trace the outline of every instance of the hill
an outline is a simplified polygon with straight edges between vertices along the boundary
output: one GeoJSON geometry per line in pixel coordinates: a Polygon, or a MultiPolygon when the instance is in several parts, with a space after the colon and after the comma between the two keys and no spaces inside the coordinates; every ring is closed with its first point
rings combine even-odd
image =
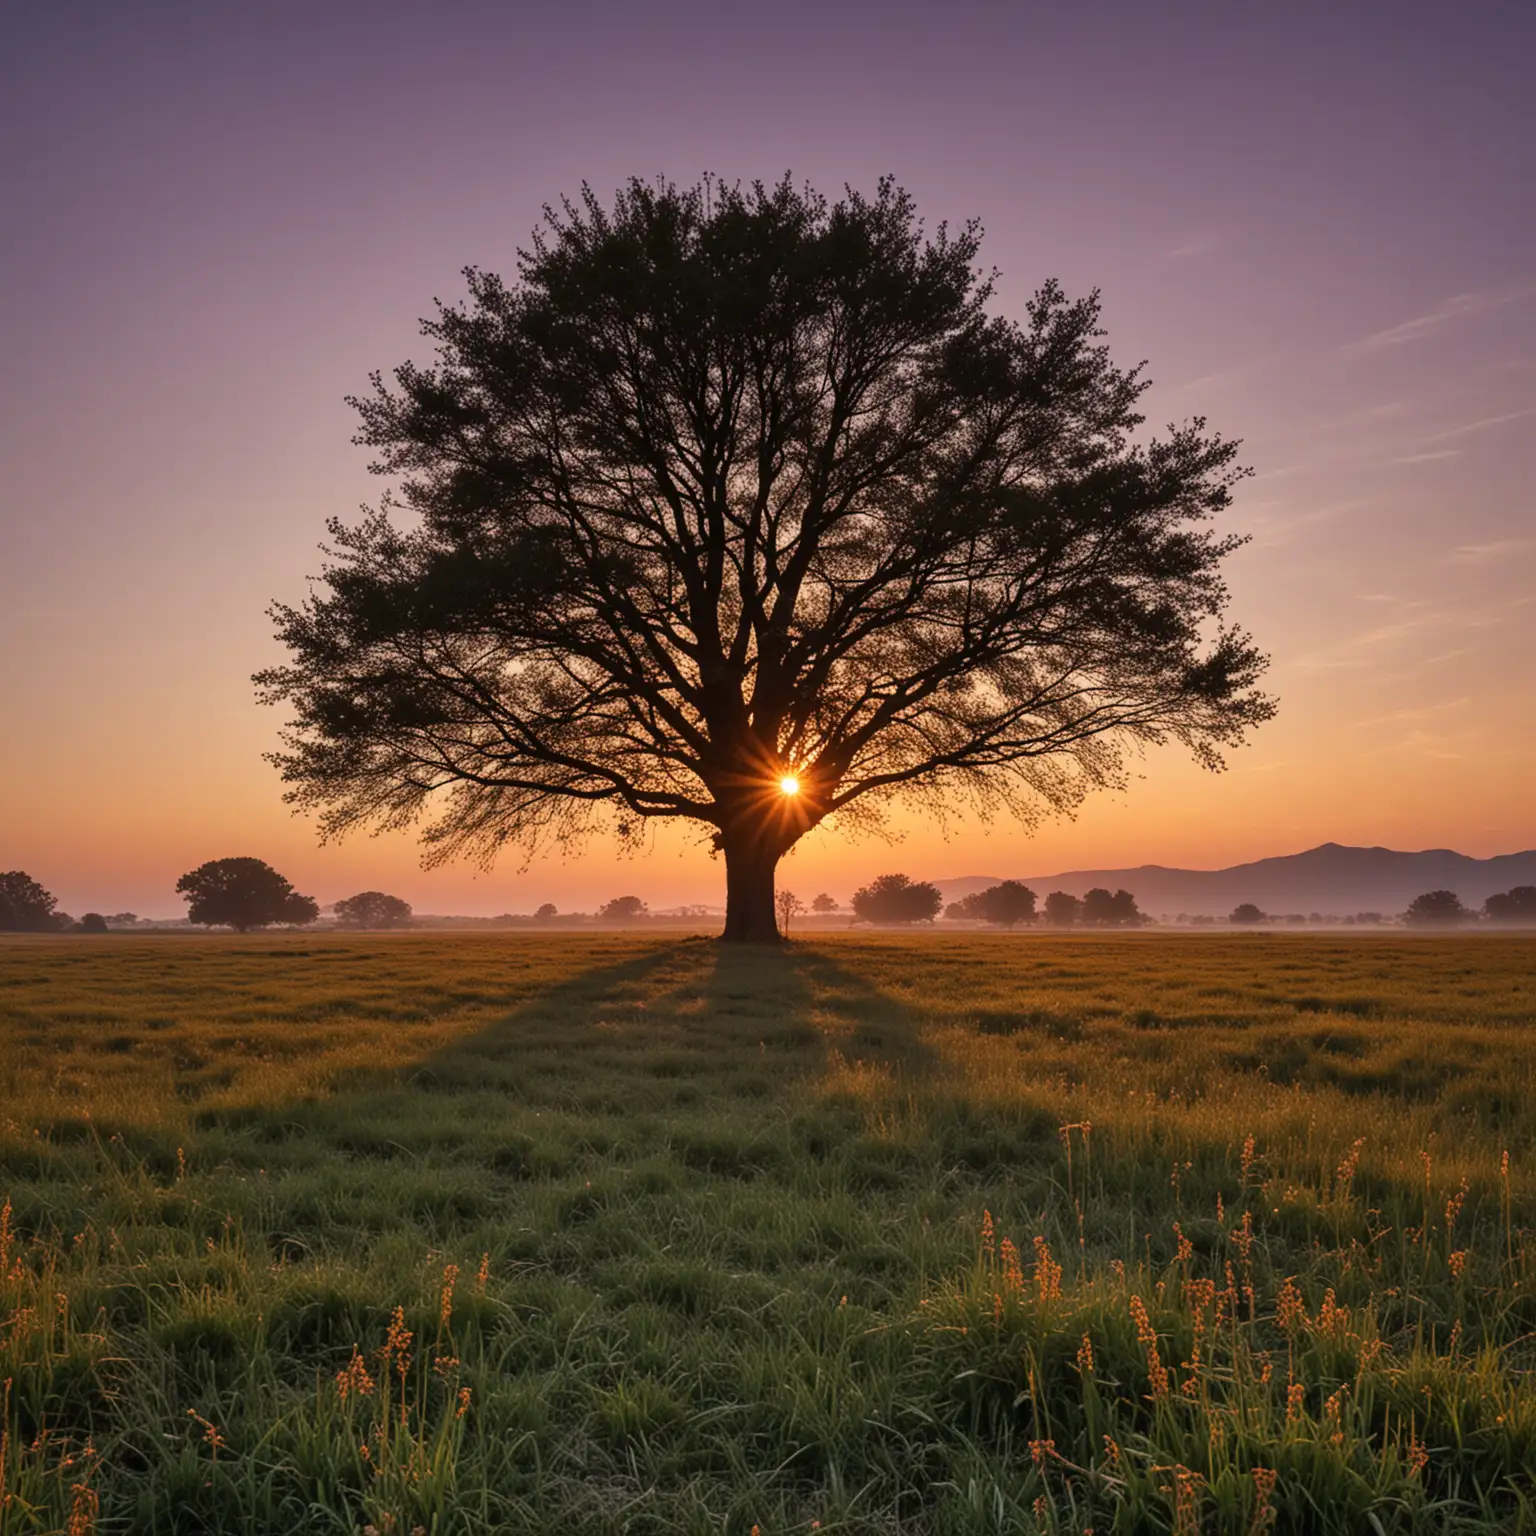
{"type": "MultiPolygon", "coordinates": [[[[1116,869],[1080,870],[1021,878],[1042,897],[1056,889],[1079,895],[1096,886],[1133,891],[1143,912],[1224,916],[1241,902],[1253,902],[1266,912],[1350,914],[1360,911],[1401,913],[1418,894],[1435,889],[1453,889],[1469,907],[1478,907],[1490,895],[1518,885],[1536,885],[1536,849],[1479,860],[1448,849],[1407,852],[1378,847],[1350,847],[1331,842],[1297,854],[1273,857],[1217,870],[1189,870],[1153,865],[1116,869]]],[[[996,883],[1001,876],[970,876],[936,882],[949,902],[996,883]]]]}

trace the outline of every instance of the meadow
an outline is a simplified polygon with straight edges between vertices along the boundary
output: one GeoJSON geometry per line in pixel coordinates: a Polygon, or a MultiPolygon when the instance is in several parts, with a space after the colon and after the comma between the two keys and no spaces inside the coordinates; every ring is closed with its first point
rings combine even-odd
{"type": "Polygon", "coordinates": [[[1536,937],[934,936],[847,933],[753,954],[674,934],[20,938],[0,942],[0,1532],[736,1533],[1499,1532],[1536,1528],[1536,937]]]}

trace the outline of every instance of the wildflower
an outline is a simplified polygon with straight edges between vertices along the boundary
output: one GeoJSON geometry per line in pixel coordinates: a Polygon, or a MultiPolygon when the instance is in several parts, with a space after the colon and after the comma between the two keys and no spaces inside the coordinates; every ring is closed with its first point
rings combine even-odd
{"type": "Polygon", "coordinates": [[[339,1397],[344,1403],[352,1394],[360,1397],[371,1395],[375,1389],[375,1384],[367,1369],[365,1362],[354,1343],[351,1361],[336,1376],[339,1397]]]}
{"type": "Polygon", "coordinates": [[[96,1518],[99,1512],[99,1494],[85,1482],[72,1484],[72,1501],[66,1536],[90,1536],[95,1529],[96,1518]]]}
{"type": "Polygon", "coordinates": [[[454,1291],[459,1272],[459,1266],[450,1263],[444,1268],[440,1293],[439,1324],[440,1331],[450,1327],[454,1291]]]}
{"type": "Polygon", "coordinates": [[[1466,1265],[1467,1254],[1466,1250],[1456,1250],[1449,1255],[1448,1266],[1453,1277],[1460,1278],[1466,1265]]]}
{"type": "Polygon", "coordinates": [[[1146,1349],[1148,1373],[1154,1402],[1168,1396],[1169,1386],[1168,1372],[1161,1362],[1156,1333],[1152,1326],[1144,1304],[1138,1294],[1130,1298],[1129,1307],[1137,1328],[1138,1339],[1146,1349]]]}
{"type": "Polygon", "coordinates": [[[1056,1454],[1055,1439],[1030,1440],[1029,1445],[1032,1461],[1037,1469],[1043,1469],[1050,1458],[1056,1454]]]}
{"type": "Polygon", "coordinates": [[[1033,1505],[1033,1515],[1038,1527],[1042,1530],[1047,1528],[1049,1513],[1049,1505],[1047,1499],[1042,1495],[1035,1499],[1033,1505]]]}
{"type": "Polygon", "coordinates": [[[1410,1474],[1415,1476],[1421,1473],[1429,1460],[1429,1455],[1426,1447],[1419,1442],[1416,1437],[1411,1435],[1408,1453],[1408,1466],[1410,1474]]]}
{"type": "Polygon", "coordinates": [[[461,1386],[457,1395],[457,1405],[455,1417],[461,1420],[466,1414],[470,1405],[471,1395],[471,1388],[467,1386],[461,1386]]]}
{"type": "Polygon", "coordinates": [[[1023,1278],[1022,1267],[1018,1251],[1011,1239],[1004,1238],[1001,1245],[1000,1253],[1003,1275],[1004,1290],[1012,1294],[1018,1294],[1023,1288],[1023,1278]]]}
{"type": "Polygon", "coordinates": [[[995,1256],[995,1232],[993,1220],[990,1210],[985,1208],[981,1226],[981,1238],[983,1250],[989,1261],[995,1256]]]}
{"type": "Polygon", "coordinates": [[[1090,1375],[1094,1373],[1095,1367],[1094,1354],[1090,1335],[1086,1332],[1082,1336],[1081,1342],[1078,1348],[1076,1358],[1078,1368],[1081,1374],[1090,1375]]]}
{"type": "Polygon", "coordinates": [[[1288,1425],[1301,1415],[1304,1393],[1304,1386],[1298,1382],[1292,1382],[1287,1389],[1286,1421],[1288,1425]]]}
{"type": "Polygon", "coordinates": [[[1348,1388],[1345,1384],[1325,1400],[1324,1411],[1327,1421],[1333,1426],[1331,1439],[1334,1444],[1339,1445],[1343,1443],[1344,1437],[1342,1426],[1342,1418],[1343,1400],[1348,1388]]]}
{"type": "Polygon", "coordinates": [[[483,1295],[488,1281],[490,1266],[490,1257],[488,1251],[483,1253],[476,1277],[476,1292],[483,1295]]]}
{"type": "Polygon", "coordinates": [[[1186,1262],[1192,1259],[1194,1251],[1192,1243],[1184,1236],[1180,1223],[1176,1221],[1172,1224],[1177,1240],[1176,1262],[1186,1262]]]}
{"type": "Polygon", "coordinates": [[[1062,1274],[1062,1266],[1054,1261],[1044,1236],[1036,1236],[1033,1240],[1035,1256],[1035,1277],[1038,1298],[1042,1303],[1057,1299],[1061,1296],[1060,1282],[1062,1274]]]}
{"type": "Polygon", "coordinates": [[[187,1414],[203,1428],[205,1442],[209,1445],[216,1461],[218,1450],[225,1446],[225,1441],[214,1424],[199,1414],[193,1409],[189,1409],[187,1414]]]}
{"type": "Polygon", "coordinates": [[[1174,1536],[1199,1536],[1199,1492],[1202,1479],[1199,1473],[1178,1464],[1174,1469],[1173,1495],[1174,1499],[1174,1536]]]}
{"type": "Polygon", "coordinates": [[[413,1332],[405,1327],[403,1306],[397,1305],[392,1316],[381,1356],[386,1363],[393,1360],[397,1373],[403,1380],[407,1373],[411,1358],[409,1351],[414,1337],[413,1332]]]}
{"type": "Polygon", "coordinates": [[[1118,1468],[1122,1458],[1122,1453],[1116,1441],[1108,1433],[1102,1436],[1106,1454],[1112,1467],[1118,1468]]]}
{"type": "Polygon", "coordinates": [[[1278,1474],[1275,1470],[1256,1466],[1252,1472],[1255,1494],[1255,1511],[1253,1520],[1249,1527],[1249,1536],[1257,1536],[1267,1528],[1276,1515],[1276,1510],[1270,1502],[1278,1481],[1278,1474]]]}
{"type": "Polygon", "coordinates": [[[1451,1233],[1460,1213],[1468,1192],[1468,1182],[1465,1176],[1461,1180],[1458,1191],[1447,1200],[1445,1211],[1445,1220],[1447,1235],[1451,1233]]]}
{"type": "Polygon", "coordinates": [[[1306,1308],[1299,1289],[1295,1285],[1293,1277],[1287,1277],[1283,1283],[1277,1299],[1276,1316],[1276,1325],[1282,1330],[1288,1330],[1298,1320],[1305,1322],[1306,1317],[1306,1308]]]}
{"type": "Polygon", "coordinates": [[[1360,1152],[1365,1143],[1365,1137],[1360,1137],[1353,1142],[1349,1151],[1341,1162],[1336,1173],[1336,1193],[1340,1199],[1348,1197],[1351,1184],[1357,1170],[1360,1152]]]}
{"type": "Polygon", "coordinates": [[[1255,1161],[1255,1137],[1250,1133],[1245,1139],[1243,1144],[1240,1163],[1242,1183],[1246,1189],[1255,1161]]]}

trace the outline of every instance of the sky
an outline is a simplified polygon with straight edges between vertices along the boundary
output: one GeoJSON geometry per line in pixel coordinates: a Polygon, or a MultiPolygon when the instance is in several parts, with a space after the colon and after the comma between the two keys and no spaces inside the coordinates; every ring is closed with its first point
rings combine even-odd
{"type": "Polygon", "coordinates": [[[1129,789],[1044,826],[911,826],[894,846],[817,831],[784,864],[781,885],[844,897],[875,873],[1006,876],[1149,862],[1210,868],[1334,841],[1492,855],[1536,846],[1536,92],[1529,88],[1536,8],[1525,4],[1054,4],[837,0],[761,5],[575,0],[546,4],[106,4],[14,0],[0,11],[0,714],[0,869],[25,868],[70,910],[176,915],[175,878],[207,858],[254,853],[322,902],[378,886],[435,913],[582,909],[631,890],[655,905],[723,901],[723,867],[672,831],[628,858],[599,843],[572,861],[424,870],[404,835],[319,848],[312,824],[289,813],[267,762],[282,718],[255,704],[249,674],[278,659],[266,605],[303,597],[326,520],[379,497],[343,398],[423,347],[418,318],[462,294],[465,264],[509,272],[546,204],[589,184],[605,197],[631,176],[803,179],[831,193],[894,173],[930,223],[980,218],[1001,311],[1016,313],[1044,279],[1102,292],[1107,340],[1118,362],[1148,361],[1154,424],[1205,415],[1253,468],[1225,525],[1250,541],[1229,563],[1233,614],[1269,652],[1280,713],[1214,777],[1167,747],[1146,757],[1129,789]]]}

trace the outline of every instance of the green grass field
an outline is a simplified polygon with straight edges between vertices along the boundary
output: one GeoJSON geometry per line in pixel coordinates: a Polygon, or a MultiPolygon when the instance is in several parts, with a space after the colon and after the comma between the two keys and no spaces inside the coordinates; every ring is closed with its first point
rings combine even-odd
{"type": "Polygon", "coordinates": [[[1536,1530],[1536,939],[1255,936],[819,937],[766,957],[677,936],[71,937],[0,942],[0,1381],[0,1532],[673,1532],[1411,1532],[1536,1530]]]}

